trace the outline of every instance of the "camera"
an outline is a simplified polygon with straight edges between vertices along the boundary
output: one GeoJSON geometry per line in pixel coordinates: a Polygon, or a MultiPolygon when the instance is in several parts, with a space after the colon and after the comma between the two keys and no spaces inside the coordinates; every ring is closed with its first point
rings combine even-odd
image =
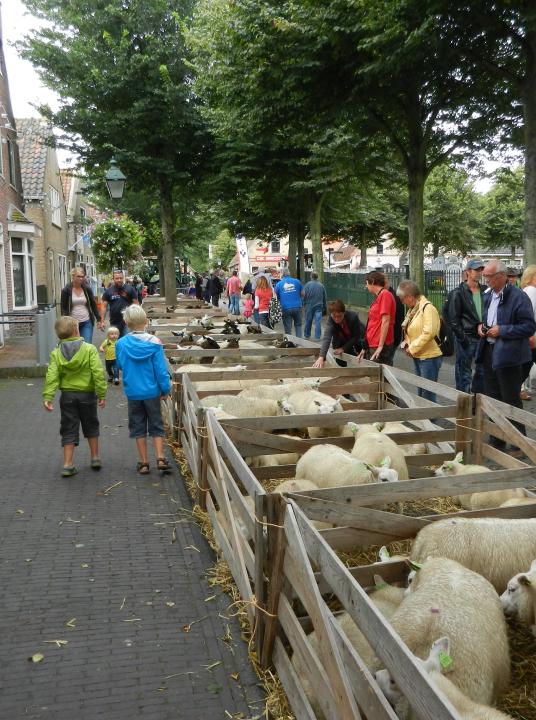
{"type": "Polygon", "coordinates": [[[485,334],[491,329],[491,326],[489,326],[485,323],[482,323],[481,330],[482,328],[482,333],[485,334]]]}

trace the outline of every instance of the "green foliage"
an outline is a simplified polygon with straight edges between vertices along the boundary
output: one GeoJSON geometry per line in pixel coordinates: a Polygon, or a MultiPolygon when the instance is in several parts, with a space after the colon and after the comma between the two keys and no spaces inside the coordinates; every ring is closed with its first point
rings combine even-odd
{"type": "Polygon", "coordinates": [[[223,268],[227,269],[230,263],[236,254],[237,250],[235,241],[228,230],[224,228],[217,236],[213,245],[212,252],[214,262],[219,262],[223,268]]]}
{"type": "Polygon", "coordinates": [[[524,174],[522,166],[512,169],[508,168],[501,168],[494,173],[494,185],[485,196],[484,201],[483,219],[484,231],[484,241],[489,248],[520,246],[522,242],[524,206],[524,174]]]}
{"type": "Polygon", "coordinates": [[[98,271],[109,273],[115,268],[123,268],[130,262],[139,257],[143,240],[143,232],[141,227],[131,219],[123,215],[106,219],[96,225],[92,232],[91,240],[98,271]]]}

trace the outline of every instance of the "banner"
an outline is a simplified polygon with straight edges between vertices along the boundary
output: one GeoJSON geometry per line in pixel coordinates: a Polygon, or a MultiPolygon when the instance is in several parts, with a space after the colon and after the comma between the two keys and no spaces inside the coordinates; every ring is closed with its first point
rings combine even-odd
{"type": "Polygon", "coordinates": [[[239,258],[239,273],[244,274],[250,274],[250,268],[247,245],[245,236],[241,235],[236,236],[236,242],[237,250],[239,258]]]}

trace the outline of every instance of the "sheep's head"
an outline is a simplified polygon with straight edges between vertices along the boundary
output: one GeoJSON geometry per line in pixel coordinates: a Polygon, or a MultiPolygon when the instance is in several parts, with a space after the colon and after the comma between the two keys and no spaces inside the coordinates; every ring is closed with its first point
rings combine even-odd
{"type": "Polygon", "coordinates": [[[228,340],[226,344],[225,349],[239,349],[239,339],[237,338],[233,338],[228,340]]]}
{"type": "Polygon", "coordinates": [[[506,615],[515,616],[522,624],[536,626],[536,560],[534,560],[529,571],[524,573],[520,573],[516,575],[509,581],[506,589],[500,597],[501,604],[506,615]]]}
{"type": "Polygon", "coordinates": [[[202,336],[197,342],[197,344],[204,349],[219,349],[219,344],[210,336],[202,336]]]}
{"type": "Polygon", "coordinates": [[[282,411],[283,414],[291,415],[294,414],[294,410],[292,405],[291,405],[287,399],[282,399],[277,401],[279,407],[282,411]]]}
{"type": "Polygon", "coordinates": [[[359,430],[359,425],[351,421],[347,423],[347,425],[349,429],[352,433],[355,436],[359,430]]]}
{"type": "Polygon", "coordinates": [[[336,403],[330,404],[321,402],[315,399],[313,402],[318,409],[315,411],[319,414],[331,414],[335,412],[336,408],[336,403]]]}
{"type": "Polygon", "coordinates": [[[261,328],[259,326],[255,325],[248,325],[247,329],[248,333],[257,334],[261,334],[262,332],[261,328]]]}
{"type": "Polygon", "coordinates": [[[440,467],[436,469],[435,474],[437,476],[443,476],[456,475],[459,469],[459,466],[463,464],[463,453],[459,451],[456,455],[454,459],[449,461],[445,461],[440,467]]]}
{"type": "Polygon", "coordinates": [[[397,470],[391,467],[391,458],[387,455],[381,462],[379,467],[372,467],[371,469],[375,476],[378,482],[398,482],[399,478],[399,474],[397,470]]]}

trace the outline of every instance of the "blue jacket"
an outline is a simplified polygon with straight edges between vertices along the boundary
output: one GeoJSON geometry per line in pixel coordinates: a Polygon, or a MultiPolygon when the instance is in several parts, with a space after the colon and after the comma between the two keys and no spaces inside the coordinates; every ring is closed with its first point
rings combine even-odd
{"type": "MultiPolygon", "coordinates": [[[[499,328],[499,335],[496,340],[495,347],[493,351],[492,364],[493,369],[516,366],[529,362],[531,358],[529,339],[536,331],[536,323],[531,302],[527,294],[515,286],[508,284],[503,289],[497,312],[497,324],[499,328]]],[[[488,308],[491,300],[492,291],[484,295],[483,321],[486,322],[488,308]]],[[[478,346],[476,358],[477,362],[482,362],[483,353],[486,339],[482,338],[478,346]]]]}
{"type": "Polygon", "coordinates": [[[117,340],[116,349],[116,363],[123,373],[123,383],[126,396],[131,400],[145,400],[168,394],[171,389],[171,384],[162,344],[150,342],[133,334],[129,334],[117,340]]]}
{"type": "Polygon", "coordinates": [[[279,300],[283,312],[292,309],[298,309],[302,307],[302,299],[301,295],[302,289],[302,284],[298,279],[285,276],[279,281],[275,287],[275,292],[279,300]]]}

